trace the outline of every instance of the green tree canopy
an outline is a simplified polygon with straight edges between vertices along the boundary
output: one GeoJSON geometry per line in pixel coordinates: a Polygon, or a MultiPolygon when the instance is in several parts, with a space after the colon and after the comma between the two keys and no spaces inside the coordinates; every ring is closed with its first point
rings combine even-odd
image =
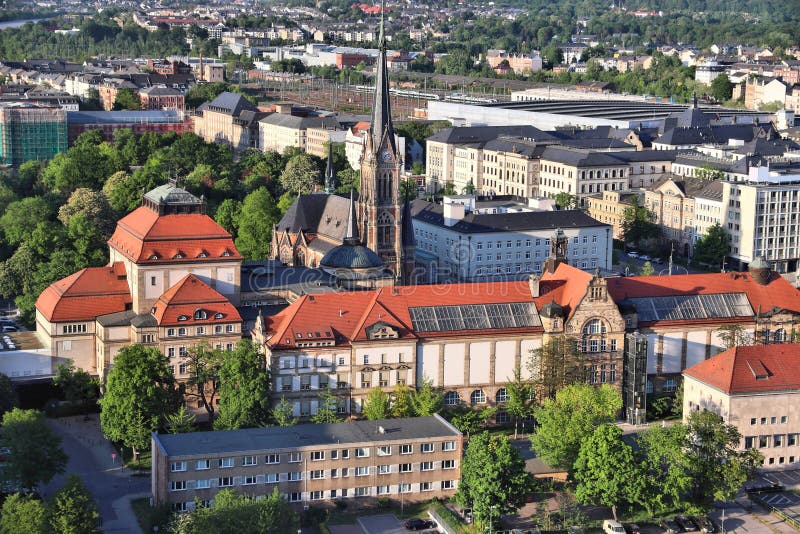
{"type": "Polygon", "coordinates": [[[622,408],[622,399],[617,391],[605,384],[598,388],[585,384],[573,384],[565,387],[558,391],[554,399],[545,399],[540,407],[535,410],[535,416],[538,426],[536,432],[531,438],[531,445],[537,456],[550,466],[565,469],[571,469],[577,459],[582,440],[592,434],[598,425],[613,422],[616,413],[622,408]]]}
{"type": "Polygon", "coordinates": [[[122,88],[118,92],[114,101],[113,108],[115,110],[141,110],[141,102],[136,93],[132,89],[122,88]]]}
{"type": "Polygon", "coordinates": [[[206,411],[210,421],[215,417],[215,402],[220,384],[220,370],[224,361],[224,352],[220,349],[212,349],[207,343],[203,342],[188,348],[184,360],[188,377],[186,381],[186,387],[185,395],[196,399],[206,411]]]}
{"type": "Polygon", "coordinates": [[[36,498],[15,493],[7,497],[0,513],[0,534],[45,534],[49,532],[47,526],[47,511],[43,502],[36,498]]]}
{"type": "Polygon", "coordinates": [[[729,237],[719,223],[714,223],[706,232],[694,245],[694,260],[716,267],[721,266],[722,261],[728,254],[730,250],[730,244],[729,237]]]}
{"type": "Polygon", "coordinates": [[[291,157],[287,163],[280,177],[280,181],[285,190],[297,194],[304,194],[311,193],[316,185],[320,183],[321,176],[320,169],[311,156],[305,153],[300,153],[291,157]]]}
{"type": "Polygon", "coordinates": [[[54,534],[92,534],[100,531],[96,528],[99,516],[96,503],[79,476],[73,474],[68,477],[65,484],[54,496],[48,507],[48,522],[54,534]]]}
{"type": "Polygon", "coordinates": [[[44,414],[36,410],[24,410],[14,408],[4,414],[0,431],[0,444],[10,450],[8,461],[3,468],[3,479],[11,485],[27,490],[34,490],[39,483],[47,483],[57,474],[64,472],[68,458],[61,448],[61,438],[46,426],[44,414]]]}
{"type": "Polygon", "coordinates": [[[723,102],[731,99],[733,91],[733,85],[727,75],[723,73],[716,77],[711,84],[711,95],[719,102],[723,102]]]}
{"type": "Polygon", "coordinates": [[[314,423],[334,423],[342,421],[337,414],[337,409],[339,400],[330,389],[323,389],[318,395],[318,405],[317,412],[311,416],[311,421],[314,423]]]}
{"type": "Polygon", "coordinates": [[[285,397],[281,397],[281,401],[273,408],[272,414],[275,421],[279,426],[293,426],[298,422],[298,418],[294,417],[294,407],[293,403],[289,402],[285,397]]]}
{"type": "Polygon", "coordinates": [[[368,394],[363,404],[362,413],[368,420],[373,420],[384,419],[390,416],[390,397],[380,388],[375,386],[368,394]]]}
{"type": "Polygon", "coordinates": [[[415,416],[431,416],[441,411],[443,404],[443,393],[441,389],[433,386],[433,381],[424,376],[422,382],[418,387],[417,390],[413,392],[411,402],[415,416]]]}
{"type": "Polygon", "coordinates": [[[274,199],[267,189],[262,187],[247,195],[244,200],[238,219],[238,230],[235,244],[240,253],[248,260],[264,259],[268,257],[271,239],[272,227],[277,220],[279,215],[274,199]]]}
{"type": "Polygon", "coordinates": [[[196,417],[192,412],[187,412],[185,406],[180,406],[177,412],[171,414],[167,414],[165,418],[165,426],[169,433],[174,434],[189,433],[195,431],[196,417]]]}
{"type": "Polygon", "coordinates": [[[265,357],[251,341],[243,340],[238,343],[235,350],[225,352],[223,362],[219,371],[220,386],[219,391],[219,416],[214,422],[214,429],[234,429],[267,426],[271,419],[270,392],[271,380],[265,357]]]}
{"type": "Polygon", "coordinates": [[[19,399],[13,383],[8,376],[0,373],[0,416],[11,410],[19,405],[19,399]]]}
{"type": "Polygon", "coordinates": [[[535,406],[535,387],[529,382],[522,379],[521,369],[518,367],[514,369],[513,379],[507,383],[506,388],[508,398],[505,402],[504,407],[507,413],[514,418],[515,427],[514,440],[517,436],[519,420],[532,416],[535,406]]]}
{"type": "Polygon", "coordinates": [[[132,449],[134,462],[138,457],[138,453],[149,446],[151,432],[161,427],[167,415],[176,412],[180,403],[180,392],[176,389],[173,374],[169,367],[169,360],[154,347],[145,347],[141,345],[130,345],[122,348],[115,357],[114,365],[107,377],[105,393],[101,401],[101,425],[104,435],[110,440],[120,442],[132,449]]]}
{"type": "Polygon", "coordinates": [[[472,507],[476,520],[485,527],[493,517],[495,525],[499,524],[500,518],[508,514],[515,513],[525,502],[526,497],[533,489],[532,479],[525,469],[525,462],[518,451],[505,436],[482,433],[473,436],[469,441],[466,452],[461,464],[461,479],[454,499],[463,507],[472,507]]]}
{"type": "Polygon", "coordinates": [[[62,364],[57,367],[57,372],[54,381],[55,385],[61,388],[64,393],[65,399],[73,404],[81,404],[86,409],[89,402],[97,399],[99,391],[99,384],[97,380],[93,378],[84,370],[75,368],[74,363],[70,362],[69,364],[62,364]]]}
{"type": "Polygon", "coordinates": [[[396,418],[413,417],[414,415],[414,409],[412,403],[413,392],[410,387],[404,384],[397,383],[391,396],[391,416],[396,418]]]}
{"type": "Polygon", "coordinates": [[[634,198],[631,206],[626,207],[623,214],[622,230],[623,234],[623,238],[626,243],[640,245],[648,240],[657,238],[660,234],[659,226],[653,222],[654,220],[653,214],[645,207],[639,205],[638,200],[634,198]]]}
{"type": "Polygon", "coordinates": [[[579,350],[577,339],[570,336],[561,335],[551,337],[539,348],[532,350],[527,363],[535,390],[546,398],[553,398],[560,389],[570,384],[585,383],[586,379],[585,366],[587,359],[586,355],[579,350]]]}

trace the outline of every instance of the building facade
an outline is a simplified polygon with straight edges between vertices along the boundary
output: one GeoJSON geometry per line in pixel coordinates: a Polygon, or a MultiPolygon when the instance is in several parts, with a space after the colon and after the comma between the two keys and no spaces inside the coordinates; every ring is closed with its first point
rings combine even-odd
{"type": "Polygon", "coordinates": [[[194,119],[195,133],[207,142],[227,143],[234,151],[241,151],[250,148],[258,148],[258,121],[266,114],[261,112],[241,95],[228,92],[224,92],[215,99],[200,106],[194,119]]]}
{"type": "Polygon", "coordinates": [[[57,107],[47,107],[31,104],[16,103],[0,104],[0,164],[7,165],[18,165],[30,160],[49,160],[57,154],[67,150],[67,112],[57,107]]]}
{"type": "Polygon", "coordinates": [[[636,192],[623,193],[618,191],[605,191],[586,198],[587,212],[590,217],[598,221],[612,226],[614,239],[623,239],[623,225],[626,209],[631,207],[640,195],[636,192]]]}
{"type": "Polygon", "coordinates": [[[155,505],[169,505],[174,511],[189,511],[198,503],[209,505],[220,489],[229,488],[254,498],[271,494],[276,489],[291,503],[306,505],[332,500],[374,501],[378,498],[404,499],[410,502],[451,497],[457,489],[463,452],[463,437],[459,431],[439,415],[426,417],[265,428],[152,436],[152,495],[155,505]]]}

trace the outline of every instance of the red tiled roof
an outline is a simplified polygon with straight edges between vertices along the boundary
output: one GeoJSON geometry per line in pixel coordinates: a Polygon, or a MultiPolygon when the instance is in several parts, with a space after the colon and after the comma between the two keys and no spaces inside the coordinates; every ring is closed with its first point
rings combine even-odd
{"type": "Polygon", "coordinates": [[[63,279],[53,283],[40,294],[36,303],[37,309],[49,322],[89,321],[101,315],[122,311],[131,305],[132,301],[125,275],[125,267],[120,261],[110,266],[83,269],[63,279]]]}
{"type": "Polygon", "coordinates": [[[762,285],[753,280],[749,273],[714,273],[665,276],[646,276],[613,278],[608,280],[608,292],[616,302],[630,298],[686,295],[699,294],[745,293],[754,312],[767,312],[775,308],[800,313],[800,292],[778,274],[774,273],[768,284],[762,285]]]}
{"type": "Polygon", "coordinates": [[[685,370],[684,374],[729,394],[795,390],[800,388],[800,343],[734,347],[685,370]]]}
{"type": "Polygon", "coordinates": [[[136,263],[148,263],[214,261],[242,258],[234,245],[231,235],[208,215],[200,214],[178,214],[160,215],[147,207],[141,206],[119,221],[113,235],[108,241],[109,245],[136,263]]]}
{"type": "Polygon", "coordinates": [[[219,323],[241,322],[241,317],[233,304],[224,296],[192,274],[188,274],[158,298],[153,307],[153,314],[160,326],[183,325],[203,325],[219,323]],[[206,314],[206,319],[195,319],[195,314],[197,310],[203,310],[206,314]],[[219,318],[215,318],[218,314],[222,314],[219,318]],[[185,320],[178,320],[183,316],[185,320]]]}

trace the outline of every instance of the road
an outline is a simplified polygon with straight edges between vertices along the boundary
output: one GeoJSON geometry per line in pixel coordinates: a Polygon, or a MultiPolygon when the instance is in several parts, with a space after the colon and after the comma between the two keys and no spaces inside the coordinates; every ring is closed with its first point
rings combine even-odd
{"type": "Polygon", "coordinates": [[[95,414],[86,422],[83,417],[70,417],[48,420],[49,427],[62,437],[62,447],[69,457],[66,473],[58,476],[48,484],[41,487],[40,492],[44,498],[50,498],[63,484],[66,477],[71,474],[78,474],[94,497],[98,505],[105,533],[139,533],[140,530],[129,504],[130,499],[150,495],[150,476],[135,477],[127,470],[121,470],[119,457],[112,461],[112,453],[116,452],[108,440],[103,437],[99,427],[99,416],[95,414]]]}

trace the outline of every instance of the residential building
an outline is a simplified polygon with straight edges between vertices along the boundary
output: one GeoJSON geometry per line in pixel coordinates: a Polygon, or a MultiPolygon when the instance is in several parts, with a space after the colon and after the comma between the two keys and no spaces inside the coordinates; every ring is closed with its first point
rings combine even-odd
{"type": "Polygon", "coordinates": [[[0,164],[7,165],[18,165],[30,160],[47,160],[53,158],[56,154],[67,151],[67,112],[58,107],[48,107],[27,103],[16,102],[12,103],[0,103],[0,164]]]}
{"type": "Polygon", "coordinates": [[[587,212],[590,217],[602,223],[608,224],[613,227],[613,239],[623,239],[623,226],[625,210],[632,206],[636,200],[642,205],[639,192],[629,192],[625,193],[617,191],[604,191],[604,192],[590,196],[586,198],[587,212]]]}
{"type": "Polygon", "coordinates": [[[148,111],[89,111],[67,112],[67,132],[69,145],[73,143],[81,133],[90,130],[100,130],[105,140],[113,142],[114,132],[120,129],[128,129],[137,134],[148,132],[163,133],[174,132],[178,134],[194,131],[194,125],[190,116],[183,112],[175,110],[152,110],[148,111]]]}
{"type": "Polygon", "coordinates": [[[266,115],[248,101],[243,95],[229,92],[224,92],[212,101],[202,104],[197,110],[197,114],[194,119],[195,133],[208,142],[215,142],[227,144],[237,151],[241,151],[258,146],[258,121],[266,115]]]}
{"type": "Polygon", "coordinates": [[[340,144],[344,144],[346,140],[347,129],[337,128],[336,125],[322,125],[317,127],[310,127],[306,129],[305,151],[310,154],[324,159],[327,155],[329,145],[335,143],[340,144]]]}
{"type": "Polygon", "coordinates": [[[561,193],[567,193],[578,198],[580,205],[584,205],[588,196],[605,191],[625,191],[630,189],[629,168],[627,163],[605,153],[575,150],[558,147],[548,147],[541,156],[539,187],[539,195],[553,197],[561,193]]]}
{"type": "Polygon", "coordinates": [[[277,489],[288,502],[304,506],[332,500],[373,503],[380,498],[404,499],[413,502],[453,496],[458,485],[464,444],[462,434],[438,414],[430,417],[354,421],[331,424],[304,424],[291,427],[273,427],[184,434],[153,434],[151,488],[154,505],[169,505],[172,510],[181,512],[193,509],[197,504],[210,503],[219,490],[226,488],[256,498],[271,494],[277,489]]]}
{"type": "Polygon", "coordinates": [[[99,85],[98,92],[101,103],[105,111],[109,111],[113,110],[117,95],[121,89],[126,89],[137,95],[140,86],[127,79],[113,78],[107,78],[99,85]]]}
{"type": "Polygon", "coordinates": [[[491,49],[487,51],[486,58],[488,64],[492,69],[496,69],[505,63],[513,71],[518,74],[527,73],[528,74],[542,70],[543,62],[541,55],[535,51],[528,54],[509,54],[504,50],[499,50],[491,49]]]}
{"type": "Polygon", "coordinates": [[[142,110],[172,110],[183,111],[185,108],[185,101],[184,94],[180,91],[176,89],[164,86],[151,86],[139,90],[139,96],[142,110]]]}
{"type": "Polygon", "coordinates": [[[312,114],[293,115],[291,105],[278,105],[276,112],[265,116],[258,121],[259,148],[263,151],[271,151],[282,153],[289,147],[298,148],[306,152],[307,146],[307,132],[308,128],[339,129],[339,124],[337,118],[331,115],[324,116],[312,114]]]}
{"type": "Polygon", "coordinates": [[[725,212],[723,204],[723,195],[724,187],[723,182],[716,180],[712,180],[701,190],[695,194],[695,215],[694,219],[695,225],[694,234],[695,238],[695,242],[708,233],[709,228],[718,224],[722,226],[725,212]]]}
{"type": "Polygon", "coordinates": [[[483,150],[481,172],[467,176],[458,176],[454,183],[477,184],[476,190],[484,194],[512,195],[525,198],[538,196],[539,167],[541,154],[545,151],[546,145],[521,138],[500,137],[485,144],[483,150]]]}
{"type": "Polygon", "coordinates": [[[800,344],[786,342],[780,337],[775,344],[734,347],[686,369],[684,373],[683,407],[684,421],[693,412],[705,410],[719,415],[726,424],[734,426],[742,436],[737,448],[741,451],[755,449],[764,456],[763,467],[767,469],[796,469],[800,459],[800,376],[797,371],[797,362],[800,357],[800,344]]]}
{"type": "Polygon", "coordinates": [[[706,188],[709,184],[709,180],[685,177],[681,178],[671,175],[667,175],[646,189],[644,195],[644,205],[653,216],[653,222],[660,226],[663,240],[674,248],[675,252],[685,257],[689,256],[692,248],[697,239],[695,221],[695,195],[706,188]]]}

